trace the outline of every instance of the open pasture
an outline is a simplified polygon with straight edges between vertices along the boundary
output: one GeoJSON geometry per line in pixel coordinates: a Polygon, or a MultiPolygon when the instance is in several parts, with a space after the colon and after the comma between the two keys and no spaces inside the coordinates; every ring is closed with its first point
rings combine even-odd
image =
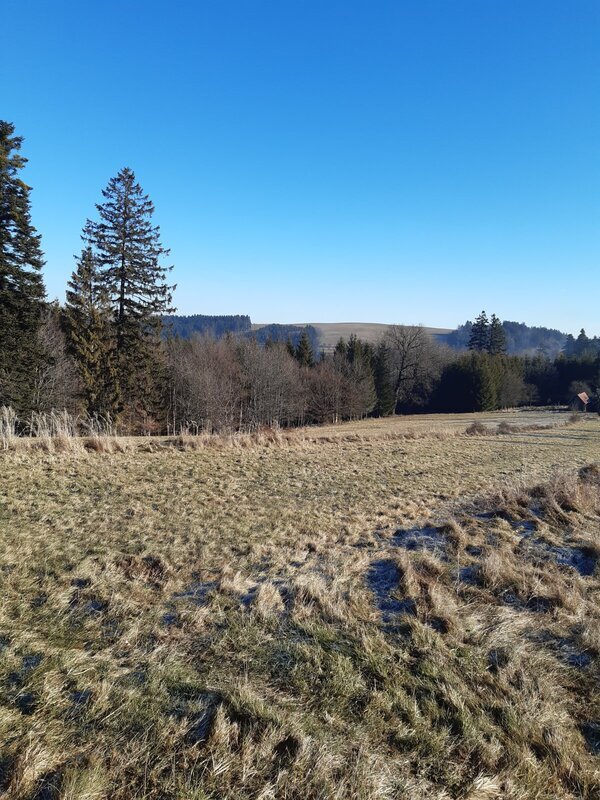
{"type": "Polygon", "coordinates": [[[600,421],[595,417],[565,425],[566,415],[520,413],[369,421],[196,447],[193,442],[130,442],[119,452],[16,450],[0,454],[0,792],[10,799],[143,798],[357,798],[553,800],[600,797],[600,471],[588,466],[600,458],[600,421]],[[496,433],[498,423],[536,425],[557,422],[559,427],[496,433]],[[489,427],[481,436],[462,433],[476,417],[489,427]]]}

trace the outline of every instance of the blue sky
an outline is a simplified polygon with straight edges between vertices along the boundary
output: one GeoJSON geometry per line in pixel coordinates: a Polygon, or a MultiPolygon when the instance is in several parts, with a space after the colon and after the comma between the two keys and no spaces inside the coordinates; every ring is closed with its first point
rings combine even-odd
{"type": "Polygon", "coordinates": [[[357,0],[211,0],[160,2],[149,0],[0,0],[2,23],[0,116],[13,122],[25,138],[26,178],[32,186],[33,221],[43,237],[48,295],[62,299],[82,227],[111,175],[129,165],[153,200],[165,245],[170,247],[180,313],[249,313],[254,321],[380,321],[453,327],[484,308],[504,318],[600,335],[600,4],[595,0],[421,0],[386,2],[357,0]]]}

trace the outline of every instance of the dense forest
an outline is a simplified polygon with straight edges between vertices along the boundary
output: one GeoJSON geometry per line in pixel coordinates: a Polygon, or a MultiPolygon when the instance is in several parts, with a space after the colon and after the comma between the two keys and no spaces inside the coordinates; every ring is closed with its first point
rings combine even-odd
{"type": "Polygon", "coordinates": [[[196,336],[209,335],[215,338],[220,338],[229,333],[249,333],[251,329],[251,321],[248,315],[180,315],[171,314],[162,316],[163,330],[163,336],[176,336],[188,339],[196,336]]]}
{"type": "Polygon", "coordinates": [[[163,338],[176,337],[187,339],[203,336],[209,336],[218,340],[228,335],[242,336],[248,338],[253,338],[263,344],[278,342],[286,343],[290,341],[296,346],[305,331],[308,335],[313,349],[317,350],[319,342],[317,332],[314,327],[309,325],[305,326],[278,324],[263,325],[253,330],[250,317],[246,315],[181,315],[171,314],[162,317],[163,331],[163,338]]]}
{"type": "Polygon", "coordinates": [[[251,430],[264,425],[296,425],[409,412],[490,410],[528,404],[572,404],[583,390],[592,398],[589,408],[596,408],[600,375],[600,341],[581,332],[577,337],[501,320],[484,312],[440,343],[419,327],[391,326],[376,345],[353,337],[339,341],[332,354],[320,353],[315,328],[271,325],[252,332],[250,317],[175,316],[171,296],[169,253],[153,220],[154,206],[128,167],[109,180],[93,215],[82,224],[83,245],[67,287],[65,305],[48,302],[44,293],[42,239],[30,220],[30,189],[20,176],[26,160],[21,154],[22,138],[16,135],[13,124],[0,121],[0,406],[12,409],[23,431],[39,413],[64,410],[75,418],[131,433],[251,430]]]}

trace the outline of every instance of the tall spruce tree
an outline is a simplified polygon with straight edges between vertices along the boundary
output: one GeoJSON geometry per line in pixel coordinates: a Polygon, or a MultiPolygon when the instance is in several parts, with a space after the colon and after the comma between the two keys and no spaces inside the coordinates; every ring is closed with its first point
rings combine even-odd
{"type": "Polygon", "coordinates": [[[392,369],[390,363],[390,354],[386,343],[382,339],[377,346],[373,358],[373,373],[375,390],[377,399],[374,411],[377,416],[387,416],[393,413],[395,409],[396,401],[393,385],[392,369]]]}
{"type": "Polygon", "coordinates": [[[575,345],[575,351],[577,356],[584,356],[590,351],[591,347],[591,341],[587,335],[584,328],[582,328],[576,340],[575,345]]]}
{"type": "Polygon", "coordinates": [[[473,411],[485,411],[494,410],[497,406],[498,399],[497,394],[497,389],[493,371],[490,365],[488,357],[484,356],[473,356],[472,367],[472,391],[473,411]]]}
{"type": "Polygon", "coordinates": [[[105,290],[98,284],[97,267],[92,248],[87,246],[82,252],[67,288],[65,311],[66,327],[70,353],[75,360],[81,380],[84,400],[87,412],[93,415],[112,415],[118,407],[118,385],[116,371],[114,329],[108,297],[105,290]]]}
{"type": "Polygon", "coordinates": [[[564,355],[570,357],[574,355],[576,351],[576,341],[573,335],[569,333],[566,337],[565,343],[562,351],[564,355]]]}
{"type": "Polygon", "coordinates": [[[334,354],[340,358],[345,359],[347,358],[347,354],[348,346],[346,342],[343,337],[341,337],[336,344],[334,351],[334,354]]]}
{"type": "Polygon", "coordinates": [[[28,160],[19,154],[23,138],[14,134],[14,124],[0,120],[0,404],[12,404],[24,412],[31,407],[33,390],[32,377],[44,356],[38,338],[44,306],[45,293],[41,271],[44,263],[41,248],[41,238],[31,223],[30,210],[30,188],[18,175],[28,160]]]}
{"type": "Polygon", "coordinates": [[[501,320],[494,314],[492,314],[489,326],[489,334],[487,351],[488,351],[490,355],[504,355],[507,351],[507,338],[501,320]]]}
{"type": "Polygon", "coordinates": [[[99,221],[87,220],[82,237],[93,248],[96,261],[98,286],[105,293],[112,308],[115,342],[116,370],[121,407],[138,408],[151,411],[159,379],[159,348],[162,315],[173,312],[171,305],[171,293],[174,287],[166,283],[166,276],[172,267],[164,267],[160,262],[170,251],[161,245],[159,227],[152,224],[154,205],[138,183],[132,170],[124,167],[102,193],[105,201],[97,206],[99,221]]]}
{"type": "Polygon", "coordinates": [[[489,322],[485,311],[483,311],[476,319],[472,326],[468,346],[469,350],[483,352],[488,350],[489,342],[489,322]]]}
{"type": "Polygon", "coordinates": [[[307,331],[304,330],[300,338],[295,352],[295,356],[300,365],[304,367],[311,367],[315,364],[313,349],[307,331]]]}
{"type": "Polygon", "coordinates": [[[286,351],[291,357],[295,358],[296,354],[296,351],[292,341],[290,337],[288,336],[285,347],[286,347],[286,351]]]}

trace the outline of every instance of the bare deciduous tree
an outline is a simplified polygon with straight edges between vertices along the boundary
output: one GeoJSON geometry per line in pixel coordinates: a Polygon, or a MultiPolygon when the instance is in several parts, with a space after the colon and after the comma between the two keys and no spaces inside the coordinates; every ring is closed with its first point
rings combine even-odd
{"type": "Polygon", "coordinates": [[[190,428],[194,432],[235,430],[239,423],[242,402],[240,372],[232,350],[227,341],[216,341],[209,337],[190,340],[173,340],[168,343],[168,361],[170,377],[169,396],[169,428],[175,432],[190,428]]]}
{"type": "Polygon", "coordinates": [[[53,410],[64,410],[75,413],[81,409],[81,386],[76,366],[68,351],[66,338],[61,326],[59,309],[51,305],[44,314],[38,335],[44,357],[35,370],[33,377],[33,411],[46,412],[53,410]]]}
{"type": "Polygon", "coordinates": [[[308,410],[311,421],[323,423],[327,422],[336,423],[343,419],[344,401],[344,396],[346,392],[346,380],[330,358],[321,362],[313,369],[307,373],[307,380],[309,392],[308,410]]]}
{"type": "Polygon", "coordinates": [[[178,432],[185,429],[195,431],[217,431],[254,430],[263,425],[274,426],[294,424],[303,418],[305,395],[298,364],[287,352],[284,346],[263,347],[253,340],[238,340],[228,338],[216,341],[208,336],[189,341],[173,340],[167,343],[170,379],[169,396],[169,429],[178,432]]]}
{"type": "Polygon", "coordinates": [[[291,358],[284,345],[275,344],[265,349],[254,340],[245,340],[239,343],[238,354],[243,384],[245,407],[243,426],[247,429],[253,430],[262,425],[277,426],[291,424],[301,418],[304,407],[303,387],[300,377],[300,370],[297,362],[291,358]]]}
{"type": "Polygon", "coordinates": [[[393,325],[386,333],[384,338],[390,357],[392,386],[397,408],[419,406],[426,403],[445,363],[449,360],[444,349],[436,343],[422,326],[411,326],[393,325]]]}

